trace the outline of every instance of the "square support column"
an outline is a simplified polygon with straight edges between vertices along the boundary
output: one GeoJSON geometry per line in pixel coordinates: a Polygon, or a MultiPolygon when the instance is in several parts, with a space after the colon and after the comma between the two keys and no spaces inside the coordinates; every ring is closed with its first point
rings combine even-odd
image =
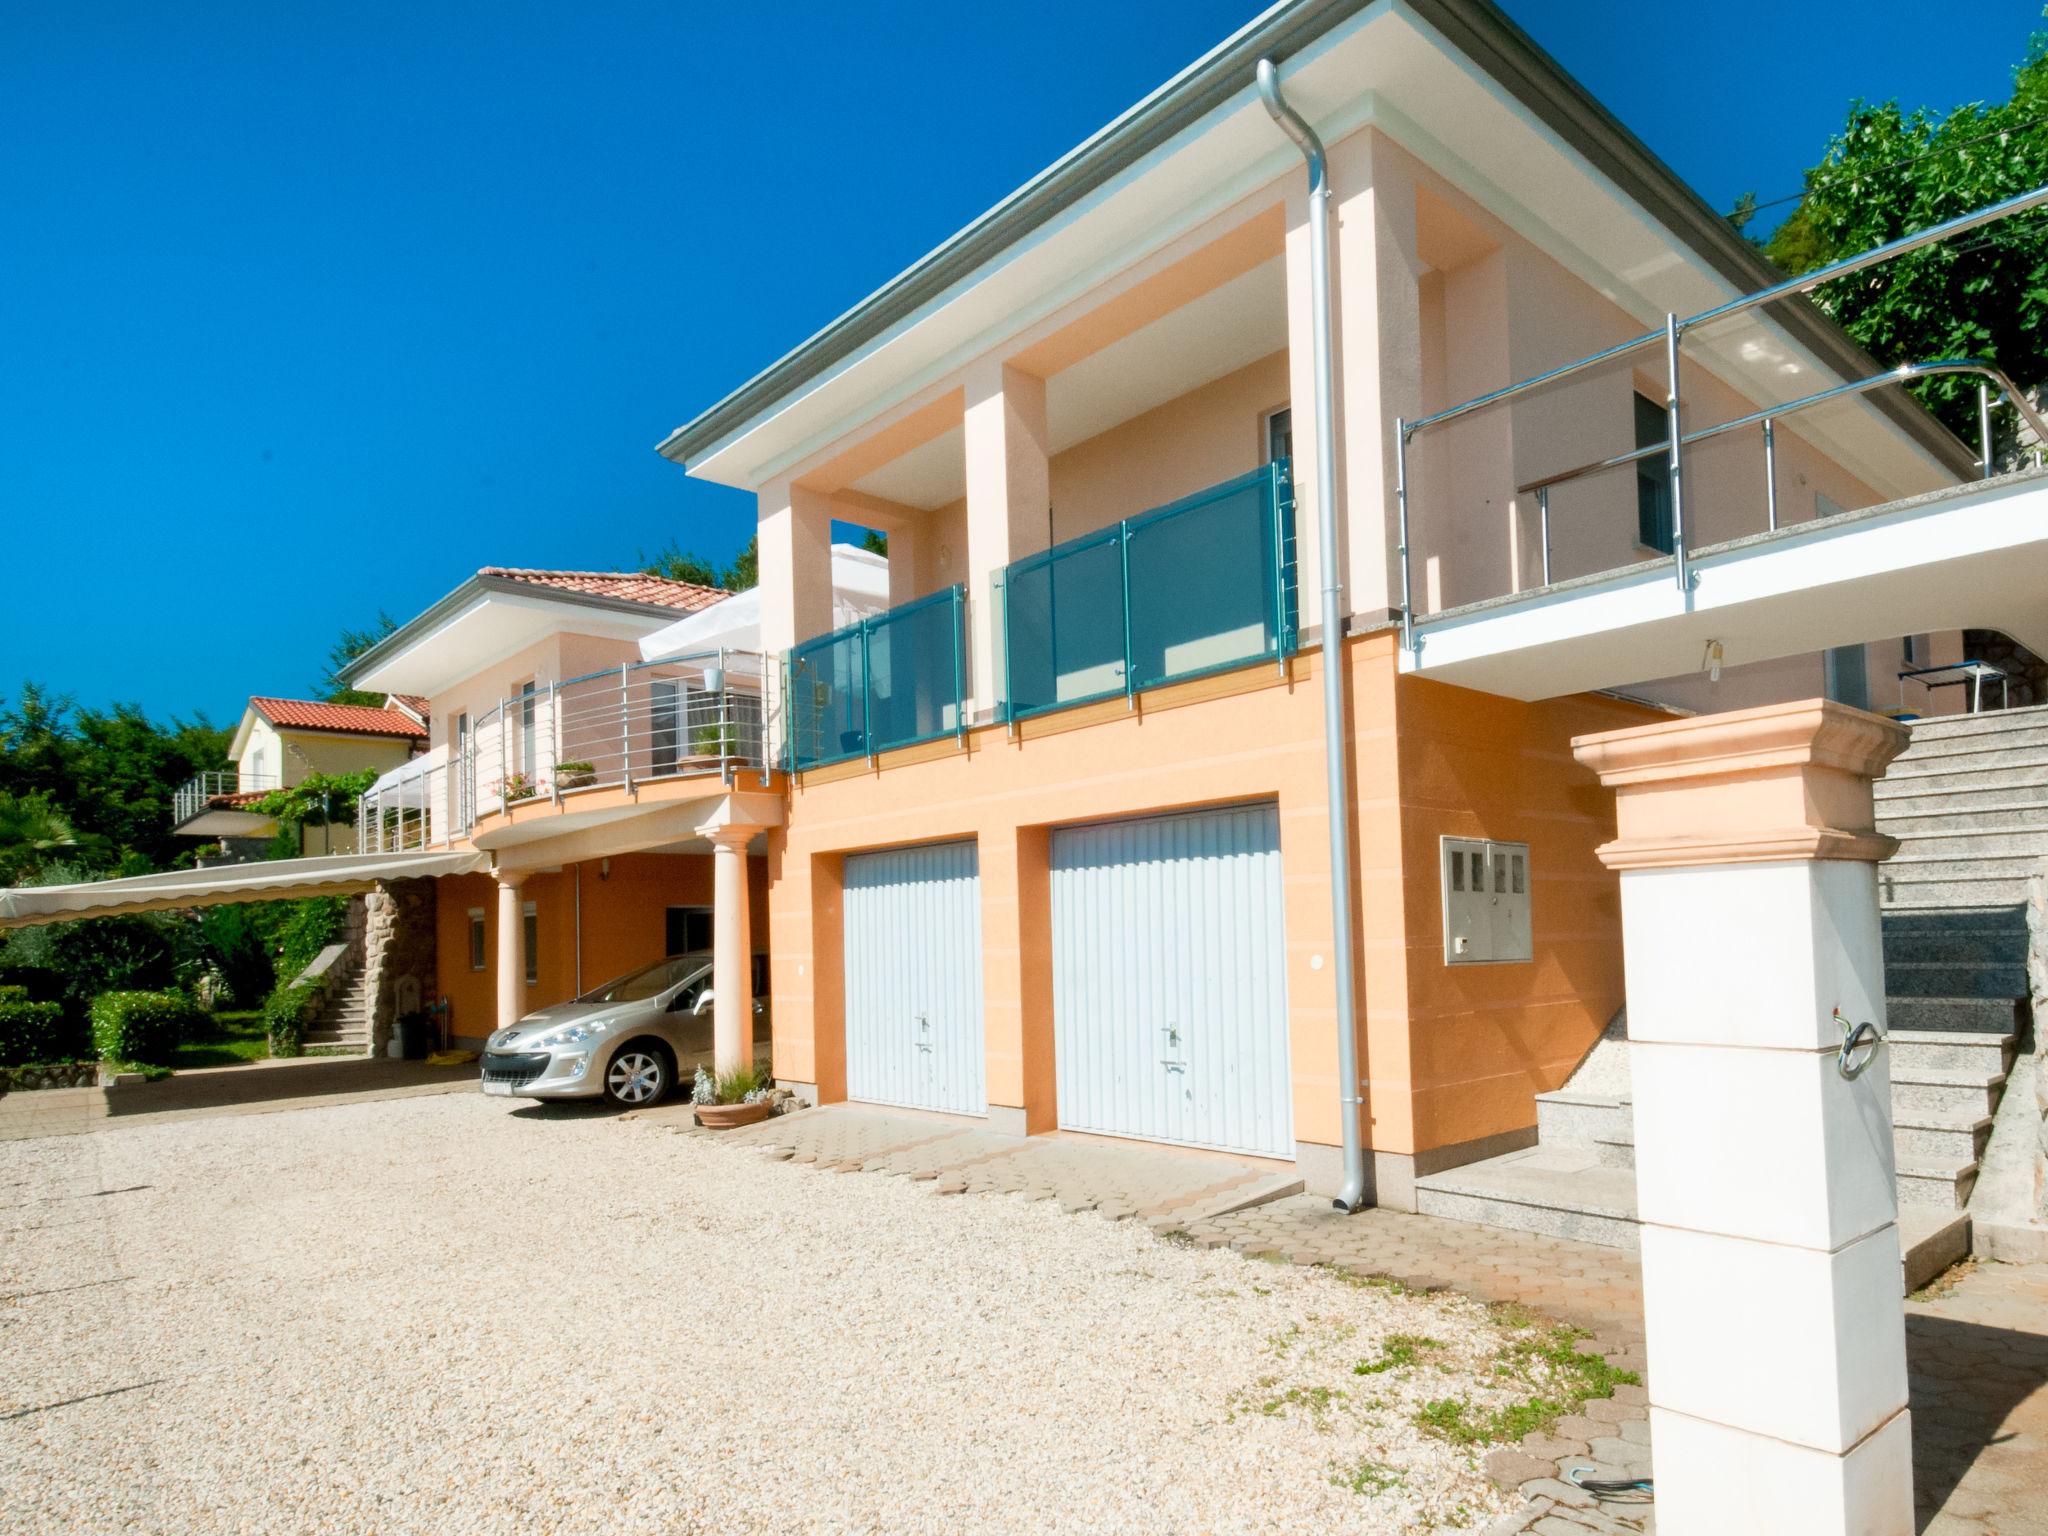
{"type": "Polygon", "coordinates": [[[496,873],[497,909],[496,1029],[508,1028],[524,1014],[526,961],[524,911],[520,893],[527,872],[522,870],[502,871],[496,873]]]}
{"type": "Polygon", "coordinates": [[[1000,620],[992,594],[992,577],[1013,561],[1049,547],[1051,507],[1044,379],[992,360],[975,366],[967,378],[964,428],[968,559],[967,589],[972,705],[978,716],[986,716],[999,698],[1001,673],[1000,620]]]}
{"type": "Polygon", "coordinates": [[[831,502],[826,495],[779,480],[764,487],[759,497],[758,534],[761,646],[766,655],[779,656],[795,644],[828,632],[832,629],[831,502]]]}
{"type": "Polygon", "coordinates": [[[1885,1047],[1845,1064],[1841,1018],[1885,1029],[1885,993],[1875,865],[1897,845],[1875,831],[1870,782],[1907,744],[1903,726],[1836,703],[1812,700],[1578,738],[1574,753],[1616,791],[1618,837],[1598,852],[1620,874],[1658,1529],[1669,1536],[1740,1531],[1805,1536],[1912,1536],[1914,1516],[1890,1088],[1885,1047]]]}

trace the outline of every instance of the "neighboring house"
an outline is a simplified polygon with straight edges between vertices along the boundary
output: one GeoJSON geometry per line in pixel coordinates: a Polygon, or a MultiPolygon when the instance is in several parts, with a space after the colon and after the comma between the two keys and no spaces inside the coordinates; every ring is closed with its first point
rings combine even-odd
{"type": "MultiPolygon", "coordinates": [[[[393,694],[382,708],[265,696],[252,696],[227,751],[236,767],[194,775],[175,795],[173,833],[219,841],[228,856],[265,852],[279,829],[276,820],[249,808],[275,790],[297,787],[313,774],[336,775],[392,768],[407,761],[425,745],[429,732],[425,700],[393,694]]],[[[301,853],[329,854],[355,851],[355,827],[345,814],[335,822],[301,828],[301,853]]]]}
{"type": "MultiPolygon", "coordinates": [[[[384,776],[363,799],[358,831],[366,853],[475,848],[494,872],[448,875],[435,882],[435,965],[450,1039],[476,1045],[499,1023],[570,997],[670,952],[711,948],[714,933],[713,837],[699,830],[720,813],[739,751],[758,761],[763,723],[763,669],[733,654],[728,685],[707,694],[706,672],[718,686],[718,638],[679,660],[645,661],[641,644],[686,617],[711,616],[727,594],[717,589],[637,574],[489,567],[387,637],[348,668],[350,686],[419,695],[435,724],[430,749],[384,776]],[[705,701],[726,698],[725,725],[705,701]]],[[[750,932],[766,936],[765,878],[747,879],[750,932]]]]}

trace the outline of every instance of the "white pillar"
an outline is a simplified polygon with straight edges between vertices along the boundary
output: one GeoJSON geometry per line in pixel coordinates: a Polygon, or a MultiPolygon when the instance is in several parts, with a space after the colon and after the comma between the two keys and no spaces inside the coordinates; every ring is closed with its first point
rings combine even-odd
{"type": "Polygon", "coordinates": [[[759,497],[757,558],[759,574],[761,649],[775,657],[795,644],[829,632],[832,626],[832,580],[830,564],[831,502],[823,494],[777,480],[764,487],[759,497]]]}
{"type": "Polygon", "coordinates": [[[1011,562],[1049,547],[1050,499],[1045,380],[1000,362],[985,361],[972,367],[967,378],[964,422],[967,532],[967,590],[972,702],[977,714],[992,710],[1000,693],[1000,627],[992,593],[992,577],[1011,562]]]}
{"type": "Polygon", "coordinates": [[[1836,1014],[1885,1027],[1885,996],[1875,866],[1896,844],[1875,832],[1869,781],[1905,746],[1906,732],[1893,721],[1818,699],[1579,738],[1574,751],[1616,791],[1618,838],[1599,851],[1620,872],[1657,1518],[1663,1536],[1742,1532],[1766,1536],[1912,1536],[1914,1512],[1888,1060],[1882,1047],[1857,1076],[1844,1074],[1836,1014]]]}
{"type": "Polygon", "coordinates": [[[707,830],[714,847],[714,1070],[722,1075],[753,1063],[751,968],[752,953],[747,846],[759,827],[723,824],[707,830]]]}
{"type": "Polygon", "coordinates": [[[516,1022],[524,1014],[526,961],[524,915],[521,892],[525,871],[499,871],[497,875],[497,923],[496,1028],[502,1029],[516,1022]]]}

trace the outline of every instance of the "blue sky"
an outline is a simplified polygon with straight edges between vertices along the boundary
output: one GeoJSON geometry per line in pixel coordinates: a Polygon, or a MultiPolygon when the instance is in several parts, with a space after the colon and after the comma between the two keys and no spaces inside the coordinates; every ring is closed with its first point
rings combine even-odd
{"type": "MultiPolygon", "coordinates": [[[[752,4],[125,5],[13,0],[0,24],[0,509],[8,575],[0,594],[0,697],[32,678],[93,704],[135,699],[155,713],[235,718],[247,693],[306,691],[340,627],[416,612],[483,563],[610,569],[675,539],[723,559],[751,531],[751,498],[696,482],[652,452],[658,438],[885,280],[1242,22],[1253,6],[1216,0],[1045,1],[1025,13],[985,6],[752,4]]],[[[1723,0],[1507,0],[1508,11],[1716,206],[1792,192],[1855,95],[1941,106],[2002,95],[2040,13],[2039,0],[1979,0],[1935,10],[1920,0],[1723,0]]]]}

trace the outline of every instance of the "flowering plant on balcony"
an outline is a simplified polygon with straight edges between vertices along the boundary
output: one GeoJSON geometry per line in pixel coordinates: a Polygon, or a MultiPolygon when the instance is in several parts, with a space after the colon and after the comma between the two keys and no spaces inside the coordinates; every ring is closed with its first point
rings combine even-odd
{"type": "Polygon", "coordinates": [[[535,777],[522,772],[508,773],[502,780],[490,786],[490,792],[496,795],[506,804],[539,796],[547,792],[547,786],[535,777]]]}

